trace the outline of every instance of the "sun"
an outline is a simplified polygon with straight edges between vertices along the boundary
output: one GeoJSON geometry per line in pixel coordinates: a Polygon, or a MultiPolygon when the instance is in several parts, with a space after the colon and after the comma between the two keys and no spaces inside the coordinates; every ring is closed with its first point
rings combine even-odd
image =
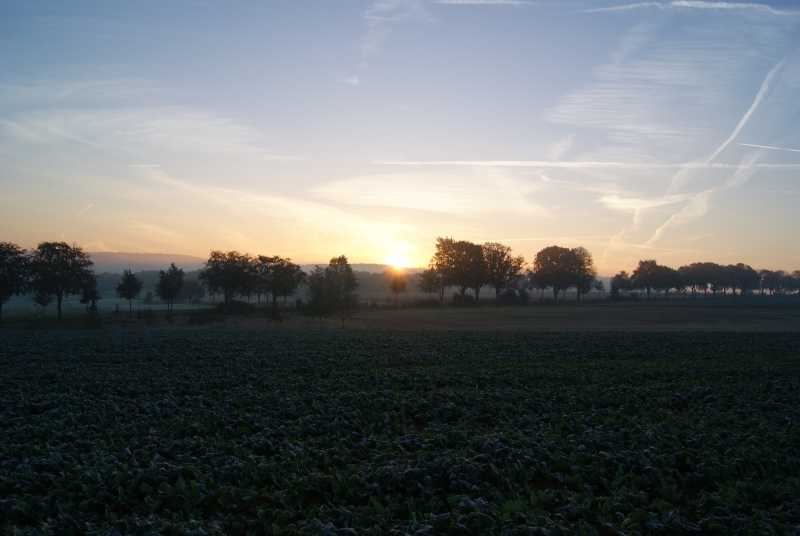
{"type": "Polygon", "coordinates": [[[390,255],[386,258],[385,263],[390,265],[394,268],[406,268],[411,267],[412,262],[406,257],[402,255],[393,254],[395,255],[390,255]]]}

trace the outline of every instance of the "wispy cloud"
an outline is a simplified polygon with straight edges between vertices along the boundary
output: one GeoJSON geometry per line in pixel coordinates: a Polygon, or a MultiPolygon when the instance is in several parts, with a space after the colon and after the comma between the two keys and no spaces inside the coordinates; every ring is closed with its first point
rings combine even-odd
{"type": "Polygon", "coordinates": [[[533,4],[535,3],[521,0],[435,0],[437,1],[434,3],[452,5],[520,5],[533,4]]]}
{"type": "Polygon", "coordinates": [[[737,2],[715,2],[692,0],[678,0],[670,2],[642,2],[609,7],[596,8],[578,11],[577,13],[589,13],[612,12],[646,9],[658,9],[662,10],[677,9],[727,10],[746,11],[775,15],[798,15],[799,13],[795,11],[786,11],[777,9],[765,4],[737,2]]]}
{"type": "Polygon", "coordinates": [[[736,145],[758,148],[777,150],[796,152],[800,153],[800,150],[796,149],[783,148],[770,146],[758,145],[742,143],[737,143],[736,145]]]}
{"type": "Polygon", "coordinates": [[[561,139],[554,143],[550,146],[547,153],[547,157],[552,160],[557,160],[569,151],[573,144],[573,136],[571,134],[561,139]]]}
{"type": "Polygon", "coordinates": [[[738,135],[760,103],[769,89],[776,74],[786,62],[788,58],[784,58],[770,70],[766,77],[763,81],[759,90],[753,102],[733,131],[730,135],[714,153],[708,158],[707,163],[713,161],[738,135]]]}
{"type": "MultiPolygon", "coordinates": [[[[431,22],[435,20],[427,11],[423,3],[417,0],[385,0],[376,2],[362,14],[366,25],[366,31],[360,43],[361,60],[358,69],[362,71],[366,70],[372,57],[376,54],[384,42],[390,35],[392,25],[400,23],[414,23],[431,22]]],[[[357,75],[348,75],[339,78],[341,82],[354,86],[362,83],[362,77],[357,75]]]]}
{"type": "Polygon", "coordinates": [[[754,165],[763,154],[763,150],[746,156],[732,176],[723,184],[706,189],[692,196],[683,209],[673,215],[655,231],[651,238],[643,244],[649,247],[659,240],[665,231],[670,228],[680,226],[698,219],[707,214],[709,210],[712,195],[722,190],[739,186],[745,183],[758,170],[754,165]]]}
{"type": "MultiPolygon", "coordinates": [[[[637,162],[591,161],[560,161],[490,160],[464,161],[450,160],[448,161],[377,161],[372,163],[378,164],[406,166],[451,166],[474,167],[511,167],[577,169],[615,169],[630,170],[685,169],[735,169],[739,166],[734,164],[694,162],[686,163],[659,163],[637,162]]],[[[793,170],[800,169],[800,164],[765,164],[755,164],[754,167],[793,170]]]]}
{"type": "Polygon", "coordinates": [[[398,174],[356,177],[324,184],[310,189],[310,194],[330,202],[346,205],[389,207],[443,213],[475,216],[482,214],[501,212],[511,212],[524,215],[545,214],[547,210],[529,200],[529,195],[539,187],[535,182],[500,173],[480,173],[468,178],[469,187],[465,187],[465,175],[433,174],[398,174]]]}

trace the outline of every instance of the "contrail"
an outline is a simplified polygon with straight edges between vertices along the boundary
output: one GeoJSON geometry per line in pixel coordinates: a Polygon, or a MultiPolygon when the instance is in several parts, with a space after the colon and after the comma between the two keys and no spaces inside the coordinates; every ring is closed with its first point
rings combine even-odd
{"type": "Polygon", "coordinates": [[[781,150],[795,152],[800,152],[800,150],[796,149],[778,148],[779,147],[766,146],[750,144],[742,143],[737,143],[737,145],[753,147],[777,150],[781,150]]]}
{"type": "Polygon", "coordinates": [[[92,206],[92,204],[90,204],[80,213],[76,216],[76,220],[92,206]]]}
{"type": "Polygon", "coordinates": [[[739,133],[759,104],[768,90],[773,78],[777,72],[786,62],[788,58],[784,58],[770,71],[762,83],[761,87],[752,104],[740,121],[737,126],[729,137],[715,152],[706,162],[708,164],[720,153],[724,150],[727,146],[739,133]]]}

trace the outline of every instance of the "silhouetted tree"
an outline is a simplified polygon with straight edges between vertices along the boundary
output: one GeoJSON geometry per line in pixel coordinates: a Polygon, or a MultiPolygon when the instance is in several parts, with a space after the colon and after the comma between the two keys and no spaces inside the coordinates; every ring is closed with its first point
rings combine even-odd
{"type": "Polygon", "coordinates": [[[395,275],[390,279],[388,287],[391,291],[396,297],[396,306],[398,303],[398,297],[400,293],[406,292],[406,282],[403,277],[399,275],[395,275]]]}
{"type": "Polygon", "coordinates": [[[2,309],[4,304],[8,302],[11,297],[15,295],[19,295],[25,292],[27,288],[29,276],[29,259],[26,254],[26,250],[21,248],[15,244],[7,242],[0,242],[0,321],[2,318],[2,309]]]}
{"type": "Polygon", "coordinates": [[[88,314],[97,315],[97,303],[102,297],[97,287],[97,277],[92,273],[90,273],[85,276],[82,286],[80,303],[85,304],[86,306],[86,313],[88,314]]]}
{"type": "Polygon", "coordinates": [[[323,270],[317,265],[308,278],[312,309],[320,311],[320,316],[330,310],[335,310],[342,320],[343,327],[346,319],[350,316],[357,306],[356,298],[353,294],[358,287],[358,281],[346,256],[342,255],[331,259],[327,267],[323,270]]]}
{"type": "Polygon", "coordinates": [[[155,293],[158,298],[167,302],[168,311],[172,311],[174,302],[179,296],[184,283],[184,271],[180,269],[172,262],[166,271],[162,270],[158,270],[158,281],[155,288],[155,293]]]}
{"type": "Polygon", "coordinates": [[[253,264],[249,255],[233,251],[226,252],[218,251],[212,251],[208,260],[204,263],[205,267],[199,274],[199,278],[210,292],[223,294],[223,314],[227,315],[228,304],[252,276],[253,264]]]}
{"type": "Polygon", "coordinates": [[[597,271],[594,265],[593,258],[590,252],[582,247],[578,247],[571,250],[574,256],[572,260],[571,267],[574,277],[574,285],[577,290],[577,299],[580,299],[580,295],[590,292],[596,282],[597,271]]]}
{"type": "Polygon", "coordinates": [[[757,271],[748,265],[741,263],[739,263],[730,267],[732,275],[732,280],[734,296],[737,287],[739,288],[740,294],[744,298],[748,292],[752,291],[758,288],[760,284],[761,278],[757,271]]]}
{"type": "Polygon", "coordinates": [[[526,280],[523,286],[523,289],[528,288],[526,289],[541,290],[540,301],[544,301],[544,293],[548,286],[546,278],[532,269],[528,269],[526,273],[526,280]]]}
{"type": "Polygon", "coordinates": [[[637,288],[646,289],[648,299],[650,296],[650,292],[653,287],[653,278],[658,266],[656,260],[640,260],[637,267],[633,272],[631,276],[632,284],[637,288]]]}
{"type": "Polygon", "coordinates": [[[431,261],[431,267],[442,275],[446,286],[454,286],[460,293],[462,298],[461,303],[465,303],[464,296],[467,289],[475,289],[477,299],[481,288],[486,282],[486,270],[481,246],[467,241],[456,241],[451,238],[445,238],[437,237],[436,251],[431,261]]]}
{"type": "Polygon", "coordinates": [[[56,297],[58,322],[62,321],[62,302],[64,297],[81,293],[87,278],[93,275],[91,268],[93,264],[88,255],[76,244],[71,245],[64,242],[43,242],[38,245],[31,258],[31,267],[32,283],[34,290],[50,293],[56,297]]]}
{"type": "Polygon", "coordinates": [[[611,286],[610,293],[615,296],[621,295],[626,291],[630,292],[632,287],[631,284],[631,279],[628,273],[623,270],[616,275],[611,278],[611,286]]]}
{"type": "Polygon", "coordinates": [[[184,301],[190,301],[197,299],[202,299],[205,295],[205,291],[203,285],[199,281],[193,280],[185,280],[177,300],[184,301]]]}
{"type": "Polygon", "coordinates": [[[671,289],[681,287],[681,281],[679,271],[666,266],[656,264],[649,274],[649,283],[654,290],[665,293],[665,299],[668,299],[668,294],[671,289]]]}
{"type": "Polygon", "coordinates": [[[441,292],[440,301],[443,297],[444,289],[441,284],[441,278],[437,271],[431,268],[430,268],[421,272],[417,287],[424,293],[429,293],[429,306],[432,306],[432,294],[435,292],[441,292]]]}
{"type": "Polygon", "coordinates": [[[264,292],[268,292],[272,294],[272,303],[274,307],[279,296],[283,297],[285,307],[286,298],[294,294],[300,286],[307,283],[306,275],[302,270],[300,266],[291,262],[291,259],[278,256],[269,257],[263,256],[258,256],[256,263],[259,283],[264,292]]]}
{"type": "Polygon", "coordinates": [[[124,269],[120,282],[116,286],[116,294],[120,299],[129,299],[129,317],[132,318],[132,300],[138,298],[141,292],[144,283],[128,269],[124,269]]]}
{"type": "Polygon", "coordinates": [[[502,244],[494,242],[488,242],[482,245],[483,251],[483,257],[485,265],[486,279],[491,287],[495,289],[497,302],[499,302],[500,295],[506,290],[515,286],[523,276],[522,269],[525,263],[524,257],[520,256],[513,256],[511,248],[502,244]]]}
{"type": "Polygon", "coordinates": [[[42,310],[42,317],[44,317],[44,308],[48,306],[52,303],[54,299],[54,295],[49,293],[45,290],[41,290],[39,291],[35,291],[32,299],[35,304],[41,306],[42,310]]]}
{"type": "Polygon", "coordinates": [[[554,301],[557,302],[558,293],[564,291],[575,284],[575,273],[574,268],[576,264],[576,257],[574,251],[569,249],[557,246],[551,246],[543,249],[535,255],[533,272],[535,273],[540,285],[544,285],[553,289],[554,297],[554,301]]]}

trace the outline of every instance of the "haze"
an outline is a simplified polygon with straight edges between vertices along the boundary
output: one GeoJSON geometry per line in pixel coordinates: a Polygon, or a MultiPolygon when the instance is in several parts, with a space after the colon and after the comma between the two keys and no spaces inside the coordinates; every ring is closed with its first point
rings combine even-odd
{"type": "Polygon", "coordinates": [[[542,4],[525,2],[452,0],[439,2],[127,3],[3,3],[0,16],[0,238],[29,248],[46,239],[76,242],[89,251],[172,253],[206,257],[210,248],[287,256],[299,263],[323,262],[342,253],[354,262],[427,265],[437,236],[506,243],[530,260],[544,246],[587,247],[604,276],[632,267],[643,257],[674,266],[697,261],[743,262],[758,268],[800,269],[800,12],[793,2],[751,3],[683,1],[628,4],[607,2],[542,4]]]}

